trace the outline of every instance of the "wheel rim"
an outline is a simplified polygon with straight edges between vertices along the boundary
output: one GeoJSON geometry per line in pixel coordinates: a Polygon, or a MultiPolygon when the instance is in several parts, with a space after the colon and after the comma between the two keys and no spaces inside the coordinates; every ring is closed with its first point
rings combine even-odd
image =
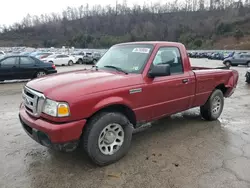
{"type": "Polygon", "coordinates": [[[228,63],[227,61],[226,66],[228,66],[229,68],[230,64],[229,61],[228,63]]]}
{"type": "Polygon", "coordinates": [[[124,141],[124,131],[121,125],[113,123],[106,126],[101,132],[99,136],[98,143],[99,148],[101,152],[105,155],[112,155],[118,151],[122,145],[124,141]]]}
{"type": "Polygon", "coordinates": [[[69,63],[70,66],[73,64],[71,60],[69,63]]]}
{"type": "Polygon", "coordinates": [[[38,78],[46,75],[46,73],[44,72],[38,72],[37,75],[38,78]]]}
{"type": "Polygon", "coordinates": [[[212,108],[212,113],[214,114],[218,114],[220,112],[221,108],[221,103],[222,101],[220,97],[218,96],[217,96],[213,99],[212,108]]]}

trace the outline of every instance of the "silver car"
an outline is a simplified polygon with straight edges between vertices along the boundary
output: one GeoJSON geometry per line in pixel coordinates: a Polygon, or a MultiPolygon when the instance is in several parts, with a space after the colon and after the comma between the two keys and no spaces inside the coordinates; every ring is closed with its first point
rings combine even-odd
{"type": "Polygon", "coordinates": [[[250,54],[236,54],[232,57],[231,57],[224,59],[223,64],[229,67],[231,66],[246,65],[248,67],[250,67],[250,54]]]}

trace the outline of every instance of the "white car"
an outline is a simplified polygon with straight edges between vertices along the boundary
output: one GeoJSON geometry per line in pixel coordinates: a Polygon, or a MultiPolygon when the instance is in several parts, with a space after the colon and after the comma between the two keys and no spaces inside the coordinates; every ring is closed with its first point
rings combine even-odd
{"type": "Polygon", "coordinates": [[[2,51],[0,51],[0,56],[4,56],[6,54],[2,51]]]}
{"type": "Polygon", "coordinates": [[[47,58],[42,59],[42,61],[47,62],[53,63],[55,65],[66,65],[71,66],[76,63],[76,61],[75,57],[68,55],[59,54],[55,54],[55,55],[48,56],[47,58]]]}

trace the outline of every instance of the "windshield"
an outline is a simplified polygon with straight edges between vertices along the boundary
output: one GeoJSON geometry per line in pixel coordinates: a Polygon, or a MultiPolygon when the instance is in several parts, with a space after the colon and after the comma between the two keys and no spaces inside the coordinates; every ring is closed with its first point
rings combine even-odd
{"type": "Polygon", "coordinates": [[[153,48],[153,45],[145,44],[130,44],[128,45],[123,45],[111,47],[96,64],[98,68],[102,69],[111,68],[111,66],[116,67],[128,73],[141,73],[148,58],[153,48]]]}

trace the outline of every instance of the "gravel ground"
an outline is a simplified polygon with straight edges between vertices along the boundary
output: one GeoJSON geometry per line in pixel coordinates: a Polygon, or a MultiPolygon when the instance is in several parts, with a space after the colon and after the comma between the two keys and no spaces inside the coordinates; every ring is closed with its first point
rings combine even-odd
{"type": "MultiPolygon", "coordinates": [[[[28,137],[21,127],[18,118],[18,108],[21,101],[21,88],[27,82],[7,82],[0,85],[0,122],[1,126],[0,133],[0,188],[7,188],[86,188],[111,188],[115,187],[170,188],[250,188],[250,118],[249,114],[250,104],[250,87],[245,82],[244,75],[246,71],[246,67],[236,67],[240,74],[239,83],[236,91],[232,97],[225,100],[224,110],[219,120],[214,122],[208,122],[201,119],[197,108],[189,110],[155,122],[151,126],[134,134],[132,146],[128,154],[121,160],[114,164],[101,168],[93,165],[83,152],[79,150],[72,153],[63,153],[54,151],[41,146],[28,137]]],[[[220,66],[222,62],[196,59],[191,61],[193,65],[220,66]]],[[[58,67],[59,72],[82,68],[81,64],[70,67],[58,67]]]]}

